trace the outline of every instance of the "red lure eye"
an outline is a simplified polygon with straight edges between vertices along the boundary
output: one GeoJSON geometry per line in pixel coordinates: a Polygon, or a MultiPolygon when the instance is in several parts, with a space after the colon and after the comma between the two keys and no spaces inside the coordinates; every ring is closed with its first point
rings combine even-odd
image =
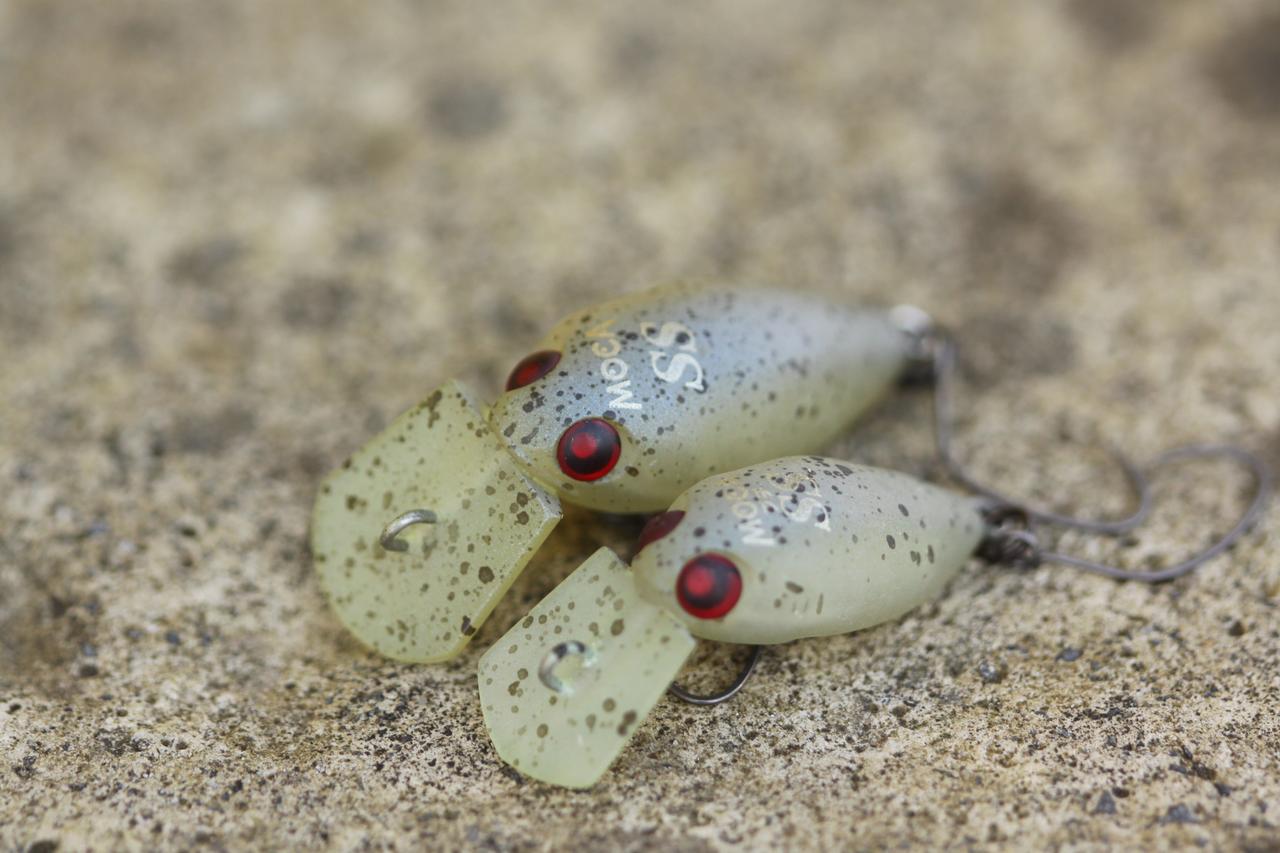
{"type": "Polygon", "coordinates": [[[673,531],[686,515],[683,511],[676,510],[662,513],[651,518],[644,526],[637,542],[636,549],[637,554],[651,543],[663,538],[673,531]]]}
{"type": "Polygon", "coordinates": [[[680,604],[686,612],[700,619],[716,619],[729,613],[739,600],[742,589],[741,575],[733,562],[718,554],[703,554],[686,563],[679,574],[676,584],[676,595],[680,604]]]}
{"type": "Polygon", "coordinates": [[[508,378],[506,386],[508,392],[528,385],[547,375],[560,361],[561,353],[554,350],[543,350],[529,355],[516,364],[508,378]]]}
{"type": "Polygon", "coordinates": [[[616,466],[621,453],[621,440],[616,429],[606,419],[590,418],[573,423],[563,434],[557,447],[557,458],[562,471],[572,479],[580,481],[593,481],[602,478],[616,466]]]}

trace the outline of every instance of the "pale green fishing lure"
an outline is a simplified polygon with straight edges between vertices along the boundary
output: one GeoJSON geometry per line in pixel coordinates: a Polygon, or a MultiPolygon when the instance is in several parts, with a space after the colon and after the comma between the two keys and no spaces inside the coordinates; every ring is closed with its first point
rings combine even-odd
{"type": "Polygon", "coordinates": [[[678,672],[698,637],[734,643],[765,644],[853,631],[896,618],[935,596],[969,559],[989,532],[982,501],[894,472],[818,457],[787,457],[710,477],[684,492],[647,526],[629,573],[607,548],[590,558],[482,657],[479,674],[482,708],[498,754],[518,770],[542,781],[585,788],[599,779],[678,672]],[[571,679],[560,674],[568,666],[577,671],[571,679]]]}
{"type": "Polygon", "coordinates": [[[850,310],[802,295],[774,290],[701,289],[677,285],[623,297],[568,316],[511,374],[507,390],[487,411],[461,383],[450,382],[389,426],[323,482],[312,519],[312,547],[321,584],[342,622],[363,642],[392,659],[417,662],[441,661],[459,654],[561,517],[560,500],[607,512],[655,512],[706,476],[787,454],[817,452],[830,443],[902,375],[911,358],[912,337],[887,312],[850,310]]]}

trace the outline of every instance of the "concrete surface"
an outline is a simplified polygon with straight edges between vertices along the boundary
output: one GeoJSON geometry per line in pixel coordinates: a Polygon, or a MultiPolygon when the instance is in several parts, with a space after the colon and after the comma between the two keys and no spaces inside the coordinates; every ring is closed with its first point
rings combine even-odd
{"type": "MultiPolygon", "coordinates": [[[[347,641],[319,596],[303,542],[317,478],[398,411],[455,374],[491,391],[555,318],[602,295],[677,278],[773,282],[849,300],[920,303],[957,328],[969,354],[962,449],[982,477],[1077,510],[1120,509],[1120,486],[1087,447],[1103,435],[1138,455],[1189,439],[1224,438],[1280,455],[1280,17],[1270,0],[994,2],[655,3],[208,2],[9,0],[0,14],[0,848],[617,849],[1190,846],[1273,851],[1280,843],[1280,545],[1273,511],[1259,533],[1194,577],[1152,590],[1049,568],[1023,573],[975,564],[936,605],[871,632],[774,648],[739,699],[710,711],[663,702],[606,781],[584,794],[525,781],[498,763],[482,728],[473,673],[481,650],[599,543],[625,544],[635,524],[574,513],[464,657],[450,666],[390,666],[347,641]]],[[[1202,544],[1240,507],[1244,478],[1208,464],[1163,476],[1158,519],[1123,546],[1068,535],[1061,547],[1134,565],[1155,564],[1202,544]]],[[[835,453],[933,475],[923,395],[899,396],[835,453]]],[[[728,674],[734,650],[713,651],[684,678],[705,686],[728,674]]]]}

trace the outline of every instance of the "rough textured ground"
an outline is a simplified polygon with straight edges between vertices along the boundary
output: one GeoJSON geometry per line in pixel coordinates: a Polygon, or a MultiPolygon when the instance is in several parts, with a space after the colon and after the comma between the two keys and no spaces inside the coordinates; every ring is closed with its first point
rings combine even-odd
{"type": "MultiPolygon", "coordinates": [[[[549,789],[504,770],[486,741],[473,682],[478,653],[597,544],[627,542],[634,524],[574,513],[463,658],[446,667],[391,666],[350,643],[320,599],[303,543],[317,478],[393,415],[453,374],[491,391],[555,318],[600,296],[676,278],[773,282],[853,301],[918,302],[957,328],[968,354],[963,450],[983,477],[1070,508],[1119,509],[1118,484],[1083,447],[1102,435],[1141,455],[1187,439],[1226,438],[1280,455],[1280,18],[1270,0],[989,2],[664,3],[606,10],[587,3],[9,1],[0,6],[0,849],[243,847],[689,849],[785,846],[1209,847],[1260,850],[1280,846],[1280,540],[1273,511],[1260,533],[1194,577],[1153,590],[1046,568],[1025,573],[975,564],[938,603],[876,631],[773,648],[740,699],[710,711],[663,702],[613,772],[588,794],[549,789]]],[[[1240,507],[1245,479],[1212,465],[1163,476],[1159,518],[1123,547],[1069,535],[1062,547],[1142,566],[1200,545],[1240,507]]],[[[899,396],[835,452],[934,475],[921,394],[899,396]]],[[[687,680],[709,685],[734,663],[729,649],[697,662],[687,680]]]]}

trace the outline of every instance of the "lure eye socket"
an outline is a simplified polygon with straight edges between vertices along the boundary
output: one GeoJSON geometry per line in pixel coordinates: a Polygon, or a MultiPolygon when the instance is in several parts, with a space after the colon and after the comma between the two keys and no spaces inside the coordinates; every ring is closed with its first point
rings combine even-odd
{"type": "Polygon", "coordinates": [[[580,481],[593,481],[605,477],[616,465],[621,455],[621,440],[617,431],[608,421],[598,418],[588,418],[575,423],[565,430],[558,444],[557,459],[561,469],[568,477],[580,481]]]}
{"type": "Polygon", "coordinates": [[[741,575],[733,562],[718,554],[703,554],[686,563],[679,574],[676,584],[676,597],[683,609],[691,615],[700,619],[714,619],[722,617],[731,611],[739,600],[742,589],[741,575]]]}
{"type": "Polygon", "coordinates": [[[529,355],[516,364],[508,378],[505,390],[510,391],[524,387],[542,378],[554,369],[561,359],[561,353],[554,350],[543,350],[529,355]]]}
{"type": "Polygon", "coordinates": [[[679,510],[675,510],[659,514],[649,519],[642,530],[636,545],[636,554],[653,542],[662,539],[673,531],[684,518],[685,513],[679,510]]]}

